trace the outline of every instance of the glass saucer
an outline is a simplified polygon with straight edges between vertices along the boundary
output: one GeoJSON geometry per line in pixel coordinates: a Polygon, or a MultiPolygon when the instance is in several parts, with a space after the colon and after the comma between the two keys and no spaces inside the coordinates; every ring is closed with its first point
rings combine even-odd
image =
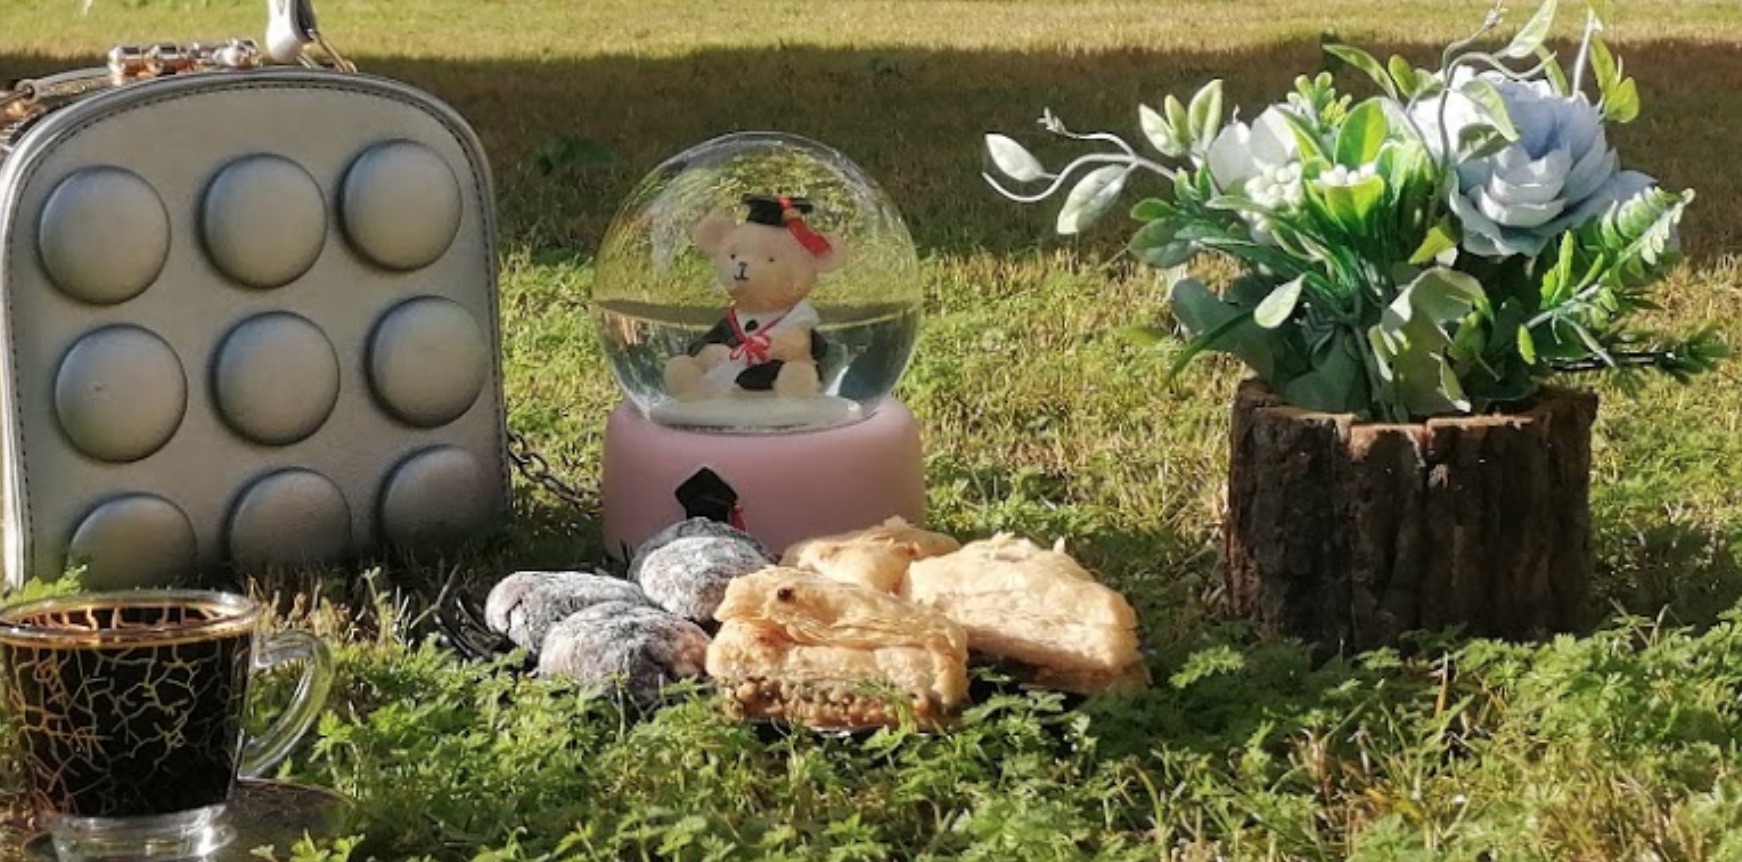
{"type": "MultiPolygon", "coordinates": [[[[336,792],[322,788],[270,780],[244,779],[238,781],[227,805],[222,821],[234,834],[224,847],[209,856],[198,857],[198,862],[256,862],[255,848],[271,846],[278,855],[287,855],[291,846],[306,835],[316,838],[337,837],[347,825],[351,811],[351,802],[336,792]]],[[[0,861],[53,862],[57,858],[52,842],[45,832],[18,843],[14,830],[6,829],[0,852],[0,861]]]]}

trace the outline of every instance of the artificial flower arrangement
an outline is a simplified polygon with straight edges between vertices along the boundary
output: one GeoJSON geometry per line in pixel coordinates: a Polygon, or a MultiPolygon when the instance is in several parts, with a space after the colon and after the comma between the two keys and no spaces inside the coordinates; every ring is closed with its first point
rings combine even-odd
{"type": "Polygon", "coordinates": [[[1140,108],[1141,129],[1165,161],[1145,157],[1115,134],[1071,132],[1049,109],[1039,121],[1048,132],[1074,140],[1111,142],[1119,150],[1084,155],[1053,174],[1025,147],[1003,134],[986,136],[991,163],[1011,181],[1047,183],[1037,194],[1018,194],[989,172],[985,178],[1003,195],[1022,202],[1044,201],[1076,178],[1056,219],[1059,233],[1078,233],[1107,213],[1138,174],[1156,174],[1172,183],[1172,198],[1146,197],[1130,211],[1140,223],[1129,248],[1142,262],[1177,273],[1197,252],[1217,252],[1237,260],[1242,273],[1217,293],[1193,277],[1176,278],[1169,291],[1173,313],[1192,336],[1174,371],[1206,349],[1234,354],[1291,405],[1383,422],[1482,412],[1527,399],[1554,373],[1599,369],[1656,369],[1683,380],[1711,368],[1726,351],[1708,327],[1681,339],[1630,327],[1630,315],[1653,307],[1650,290],[1679,260],[1678,226],[1694,192],[1664,190],[1644,173],[1620,170],[1605,125],[1632,121],[1640,111],[1636,85],[1602,39],[1604,2],[1589,0],[1584,34],[1570,75],[1544,43],[1556,13],[1556,0],[1547,0],[1507,44],[1495,51],[1477,47],[1502,19],[1497,5],[1476,33],[1445,48],[1439,69],[1419,69],[1398,56],[1383,64],[1360,49],[1332,44],[1329,53],[1374,80],[1381,92],[1360,102],[1336,91],[1330,73],[1297,78],[1294,91],[1249,122],[1224,118],[1221,81],[1212,81],[1184,103],[1170,94],[1161,110],[1140,108]]]}

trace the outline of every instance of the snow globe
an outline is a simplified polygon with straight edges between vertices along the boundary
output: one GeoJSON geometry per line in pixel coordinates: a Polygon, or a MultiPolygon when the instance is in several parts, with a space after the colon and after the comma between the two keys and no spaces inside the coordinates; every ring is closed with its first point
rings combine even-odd
{"type": "Polygon", "coordinates": [[[754,132],[717,137],[664,161],[635,187],[608,228],[597,257],[591,308],[604,354],[625,398],[606,423],[602,485],[606,546],[623,557],[649,536],[678,521],[701,516],[733,524],[777,551],[802,538],[866,527],[896,516],[920,524],[924,513],[923,464],[918,426],[911,412],[891,394],[912,356],[923,298],[915,247],[897,209],[873,180],[846,156],[818,142],[786,133],[754,132]]]}

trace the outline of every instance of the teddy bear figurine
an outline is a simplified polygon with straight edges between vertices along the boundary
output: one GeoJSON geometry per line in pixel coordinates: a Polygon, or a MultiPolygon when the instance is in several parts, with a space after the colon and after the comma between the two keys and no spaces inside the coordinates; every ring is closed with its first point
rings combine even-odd
{"type": "Polygon", "coordinates": [[[691,230],[694,243],[713,263],[720,284],[731,299],[725,317],[688,346],[686,354],[671,358],[662,372],[666,393],[679,402],[762,391],[787,399],[819,395],[822,377],[818,364],[828,347],[816,328],[821,320],[808,300],[820,275],[840,269],[846,261],[846,250],[839,238],[812,231],[804,219],[814,206],[802,197],[752,195],[742,198],[749,211],[743,223],[728,209],[715,209],[691,230]]]}

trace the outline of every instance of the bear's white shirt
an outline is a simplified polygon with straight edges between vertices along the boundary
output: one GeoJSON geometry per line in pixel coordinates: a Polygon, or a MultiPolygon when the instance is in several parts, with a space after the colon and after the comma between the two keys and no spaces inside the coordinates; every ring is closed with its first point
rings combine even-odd
{"type": "Polygon", "coordinates": [[[811,304],[807,301],[802,301],[783,312],[771,312],[759,314],[738,314],[739,325],[745,329],[747,335],[797,326],[813,328],[820,323],[820,317],[811,304]],[[752,331],[750,325],[753,321],[757,325],[752,331]]]}
{"type": "MultiPolygon", "coordinates": [[[[738,314],[738,323],[747,338],[767,336],[771,333],[799,327],[814,328],[820,323],[820,316],[808,301],[802,301],[783,312],[772,312],[752,315],[738,314]],[[750,325],[753,321],[756,325],[753,330],[750,325]]],[[[737,376],[753,364],[749,351],[735,350],[736,356],[727,359],[707,372],[703,378],[703,386],[711,392],[720,393],[729,391],[734,387],[737,376]]]]}

